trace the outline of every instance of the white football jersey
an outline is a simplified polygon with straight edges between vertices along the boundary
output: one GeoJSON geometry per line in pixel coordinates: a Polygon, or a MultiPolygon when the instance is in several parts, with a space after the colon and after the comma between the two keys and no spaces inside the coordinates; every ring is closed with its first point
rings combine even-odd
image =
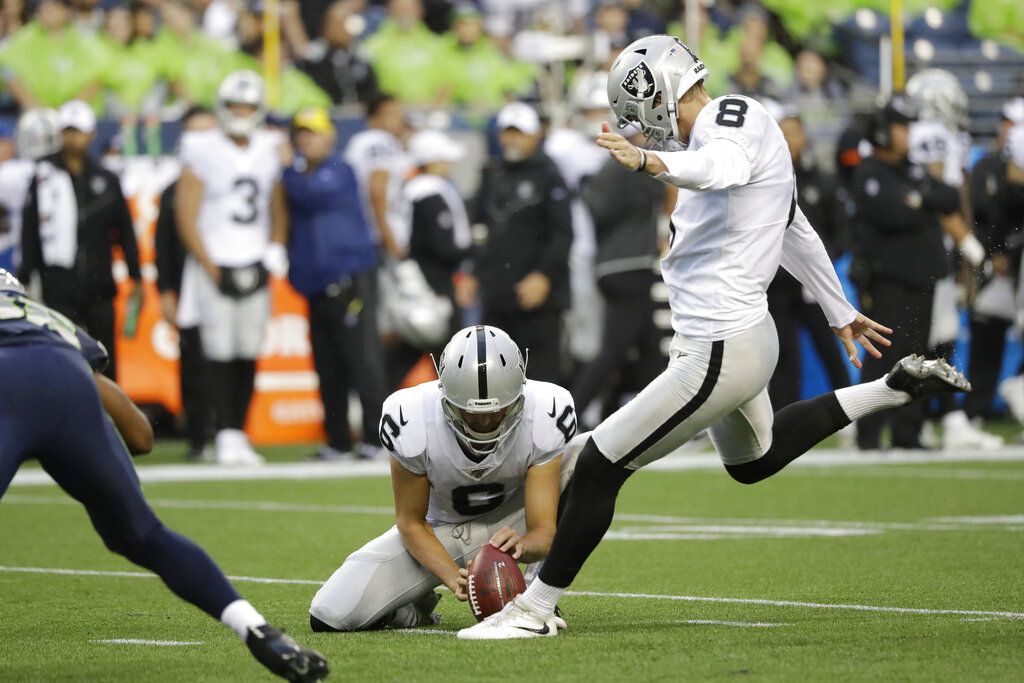
{"type": "Polygon", "coordinates": [[[964,169],[967,164],[971,143],[970,134],[951,130],[942,124],[934,121],[918,121],[911,124],[909,130],[909,147],[908,156],[910,161],[915,164],[926,165],[936,163],[943,163],[943,181],[951,186],[960,187],[964,181],[964,169]]]}
{"type": "Polygon", "coordinates": [[[198,228],[209,256],[216,265],[231,267],[249,265],[263,258],[270,237],[270,199],[274,184],[280,179],[282,168],[280,153],[281,133],[261,130],[255,132],[246,146],[239,146],[219,129],[186,133],[182,136],[180,156],[183,166],[192,171],[203,183],[203,194],[198,219],[198,228]]]}
{"type": "Polygon", "coordinates": [[[730,95],[715,99],[700,111],[690,136],[688,151],[661,155],[671,172],[673,154],[687,155],[712,142],[726,139],[736,144],[751,165],[749,180],[738,186],[719,190],[694,190],[681,187],[671,220],[670,248],[662,262],[662,274],[669,291],[673,331],[694,341],[717,341],[735,336],[757,325],[768,314],[766,290],[779,268],[784,234],[795,213],[795,177],[790,152],[778,124],[759,102],[744,96],[730,95]]]}
{"type": "Polygon", "coordinates": [[[475,460],[465,453],[443,415],[439,382],[433,381],[395,392],[384,402],[380,427],[381,442],[404,468],[416,474],[426,474],[430,483],[430,498],[427,520],[430,524],[461,523],[496,509],[524,484],[527,471],[531,466],[544,464],[561,455],[575,433],[577,424],[573,400],[568,391],[554,384],[528,380],[524,392],[523,418],[510,436],[482,458],[475,460]]]}
{"type": "Polygon", "coordinates": [[[0,253],[19,245],[22,220],[22,214],[28,190],[35,172],[36,162],[32,160],[22,159],[12,159],[0,164],[0,209],[2,213],[0,220],[4,225],[0,226],[0,253]]]}
{"type": "MultiPolygon", "coordinates": [[[[369,180],[372,174],[380,169],[389,172],[388,200],[389,210],[393,212],[398,211],[399,199],[401,188],[412,169],[412,163],[398,138],[385,130],[370,128],[356,134],[349,140],[344,153],[345,161],[351,165],[356,175],[365,215],[368,225],[377,227],[370,200],[369,180]]],[[[390,221],[395,223],[399,220],[397,216],[390,221]]]]}

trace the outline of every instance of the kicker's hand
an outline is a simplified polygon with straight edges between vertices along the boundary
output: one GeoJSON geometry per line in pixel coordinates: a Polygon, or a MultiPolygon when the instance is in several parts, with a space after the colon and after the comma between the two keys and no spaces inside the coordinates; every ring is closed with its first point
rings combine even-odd
{"type": "Polygon", "coordinates": [[[619,134],[611,132],[611,128],[609,122],[603,122],[602,127],[602,133],[597,137],[596,141],[599,146],[609,151],[611,157],[630,170],[637,171],[642,161],[642,156],[639,149],[619,134]]]}
{"type": "Polygon", "coordinates": [[[882,353],[874,344],[885,347],[891,346],[891,341],[883,335],[890,335],[894,332],[889,328],[874,321],[859,313],[852,323],[841,328],[833,328],[834,332],[842,343],[852,365],[858,369],[862,367],[857,348],[857,343],[861,346],[871,355],[876,358],[882,358],[882,353]]]}

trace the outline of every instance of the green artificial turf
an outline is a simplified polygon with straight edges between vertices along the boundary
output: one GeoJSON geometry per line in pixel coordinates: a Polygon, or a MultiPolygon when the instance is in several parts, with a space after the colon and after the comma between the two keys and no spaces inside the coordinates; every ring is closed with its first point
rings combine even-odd
{"type": "MultiPolygon", "coordinates": [[[[718,471],[640,473],[628,482],[619,501],[612,536],[658,540],[606,540],[588,562],[573,588],[580,591],[663,596],[568,596],[561,602],[570,630],[557,638],[495,643],[464,643],[447,634],[372,633],[312,634],[305,611],[316,588],[350,552],[389,527],[390,486],[386,478],[146,484],[145,489],[164,523],[201,543],[229,575],[310,581],[314,583],[274,584],[239,581],[236,585],[268,618],[329,657],[335,681],[463,681],[510,678],[527,681],[832,680],[1020,680],[1024,669],[1024,619],[984,614],[905,613],[844,608],[835,605],[1024,613],[1024,463],[937,463],[791,469],[762,484],[745,488],[718,471]],[[274,502],[277,509],[236,509],[224,503],[274,502]],[[766,603],[716,602],[707,598],[764,599],[766,603]],[[780,604],[780,600],[813,603],[820,607],[780,604]],[[365,512],[346,511],[343,506],[370,506],[365,512]]],[[[172,596],[155,578],[11,572],[10,567],[137,571],[132,565],[105,550],[82,511],[54,487],[15,486],[0,505],[0,587],[0,681],[237,681],[270,680],[229,630],[172,596]],[[180,647],[100,644],[99,639],[200,641],[180,647]]],[[[474,622],[467,607],[444,595],[440,628],[449,633],[474,622]]],[[[149,462],[174,462],[180,445],[161,446],[149,462]]],[[[310,449],[272,449],[274,460],[300,460],[310,449]]]]}

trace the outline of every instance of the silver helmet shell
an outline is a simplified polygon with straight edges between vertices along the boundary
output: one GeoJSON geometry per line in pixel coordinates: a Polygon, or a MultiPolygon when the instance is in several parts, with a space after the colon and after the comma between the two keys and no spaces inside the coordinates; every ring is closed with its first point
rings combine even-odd
{"type": "Polygon", "coordinates": [[[19,117],[15,132],[15,143],[19,157],[24,159],[35,160],[54,154],[60,150],[62,145],[61,130],[57,111],[47,108],[35,108],[27,110],[19,117]]]}
{"type": "Polygon", "coordinates": [[[678,127],[678,101],[690,87],[708,78],[709,70],[693,51],[674,36],[654,35],[637,40],[624,49],[610,69],[607,84],[608,100],[616,116],[619,129],[635,122],[652,143],[661,144],[670,139],[681,143],[678,127]]]}
{"type": "Polygon", "coordinates": [[[10,272],[0,267],[0,292],[14,292],[20,294],[24,294],[26,293],[24,288],[20,281],[10,272]]]}
{"type": "Polygon", "coordinates": [[[503,331],[492,326],[478,325],[460,330],[451,339],[440,356],[437,367],[442,397],[442,408],[446,420],[461,443],[475,455],[483,456],[495,450],[497,446],[510,436],[522,418],[523,398],[526,379],[526,363],[516,343],[503,331]],[[464,414],[486,414],[506,411],[503,419],[493,431],[484,433],[473,430],[466,422],[464,414]]]}
{"type": "Polygon", "coordinates": [[[219,86],[215,108],[215,114],[221,127],[230,137],[249,138],[265,120],[267,112],[265,84],[261,76],[251,70],[240,70],[232,73],[225,77],[219,86]],[[254,107],[255,111],[245,116],[238,116],[232,113],[229,108],[232,104],[241,104],[254,107]]]}
{"type": "Polygon", "coordinates": [[[965,130],[969,124],[969,102],[967,94],[956,77],[951,73],[942,69],[933,68],[920,71],[910,78],[906,85],[906,93],[913,101],[918,111],[919,120],[941,123],[951,130],[965,130]]]}

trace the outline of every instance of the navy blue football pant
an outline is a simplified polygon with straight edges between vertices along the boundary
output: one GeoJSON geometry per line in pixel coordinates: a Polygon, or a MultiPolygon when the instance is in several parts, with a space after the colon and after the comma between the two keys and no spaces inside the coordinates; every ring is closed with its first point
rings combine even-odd
{"type": "Polygon", "coordinates": [[[210,557],[193,542],[164,527],[144,499],[132,461],[124,445],[102,407],[92,374],[84,360],[73,349],[47,345],[31,345],[0,348],[0,497],[23,462],[34,458],[67,493],[84,505],[93,524],[108,549],[159,575],[174,593],[218,619],[226,606],[240,597],[210,557]]]}

